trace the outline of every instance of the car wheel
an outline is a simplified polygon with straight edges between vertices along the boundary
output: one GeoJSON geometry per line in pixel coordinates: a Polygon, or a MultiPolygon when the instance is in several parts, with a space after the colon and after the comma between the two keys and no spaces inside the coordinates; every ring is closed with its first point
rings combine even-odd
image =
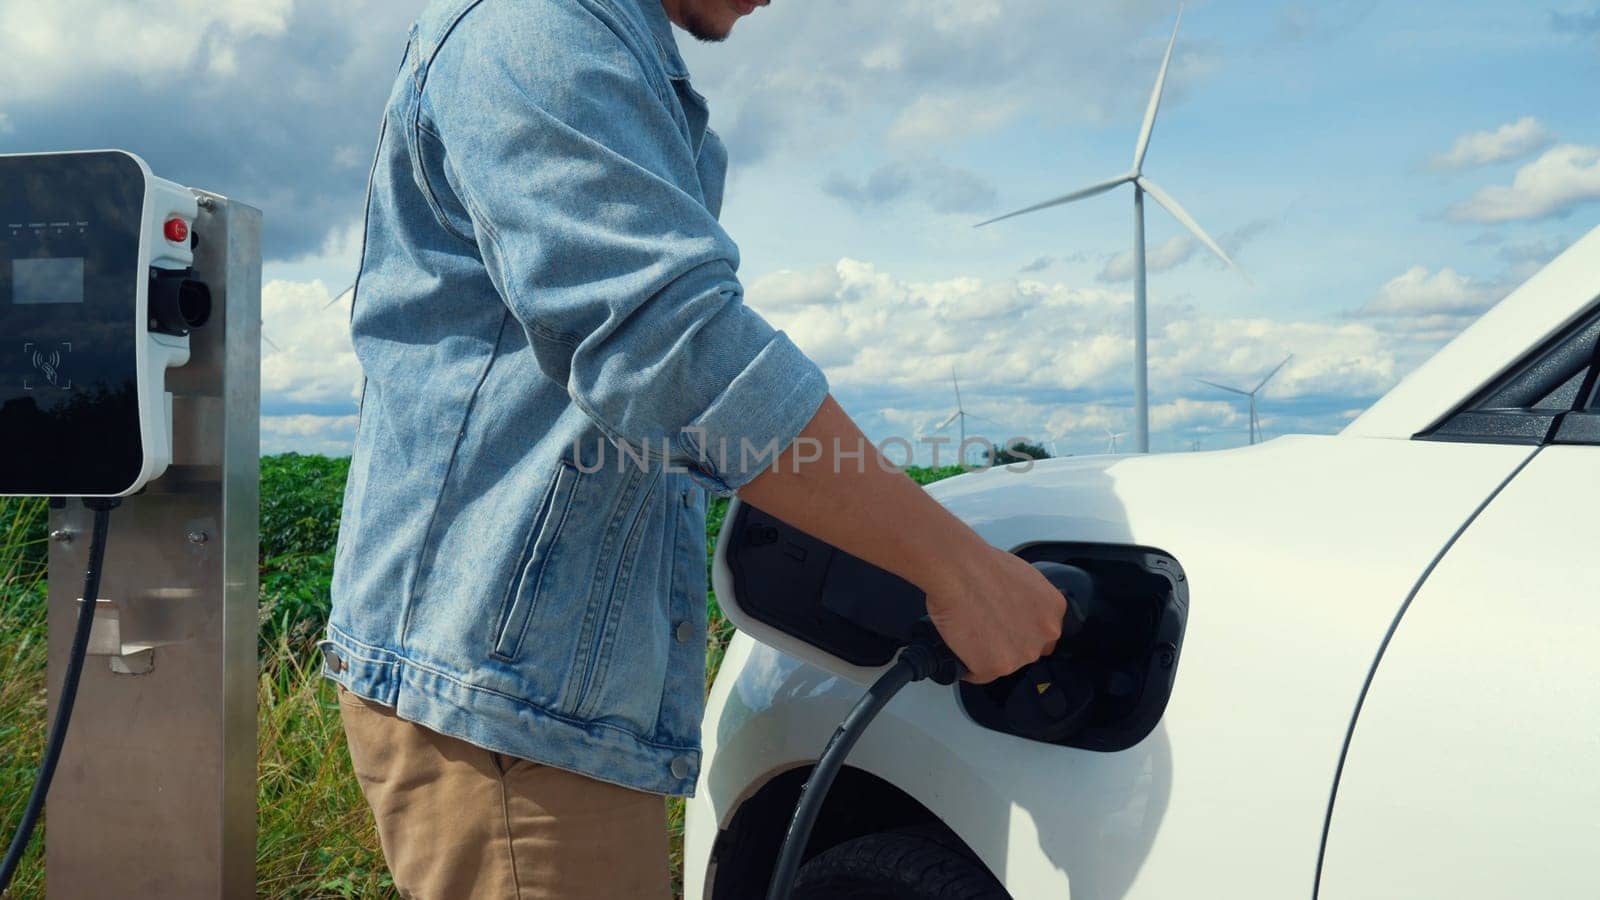
{"type": "Polygon", "coordinates": [[[913,830],[868,835],[842,843],[816,856],[801,868],[792,895],[793,900],[1010,900],[1010,896],[981,864],[923,831],[913,830]]]}

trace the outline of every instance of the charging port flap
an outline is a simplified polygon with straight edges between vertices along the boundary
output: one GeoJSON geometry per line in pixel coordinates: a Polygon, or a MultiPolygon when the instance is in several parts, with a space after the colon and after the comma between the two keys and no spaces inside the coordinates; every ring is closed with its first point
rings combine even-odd
{"type": "Polygon", "coordinates": [[[1094,583],[1094,606],[1085,612],[1086,625],[1078,635],[1062,640],[1050,657],[1009,676],[984,685],[961,684],[960,695],[963,708],[978,724],[1025,738],[1096,751],[1117,751],[1136,745],[1154,729],[1163,714],[1174,686],[1187,618],[1188,588],[1186,577],[1175,559],[1160,551],[1140,547],[1090,544],[1038,544],[1021,549],[1017,554],[1033,563],[1048,561],[1072,566],[1090,574],[1094,583]]]}

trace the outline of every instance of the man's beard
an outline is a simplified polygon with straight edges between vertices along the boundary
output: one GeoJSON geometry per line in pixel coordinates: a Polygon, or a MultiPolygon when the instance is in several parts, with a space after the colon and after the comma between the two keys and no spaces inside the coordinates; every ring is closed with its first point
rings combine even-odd
{"type": "Polygon", "coordinates": [[[696,13],[692,12],[687,14],[685,22],[685,29],[695,38],[703,42],[716,43],[726,40],[729,36],[731,29],[717,29],[704,17],[696,13]]]}

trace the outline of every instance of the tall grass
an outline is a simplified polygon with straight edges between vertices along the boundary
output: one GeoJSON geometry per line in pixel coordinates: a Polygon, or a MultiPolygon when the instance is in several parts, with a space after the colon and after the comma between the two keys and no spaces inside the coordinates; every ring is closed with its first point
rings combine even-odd
{"type": "MultiPolygon", "coordinates": [[[[43,500],[13,500],[0,504],[0,841],[9,841],[29,794],[44,743],[46,710],[45,672],[47,661],[45,584],[47,507],[43,500]]],[[[42,842],[36,840],[12,885],[11,896],[20,898],[42,896],[42,842]]]]}
{"type": "MultiPolygon", "coordinates": [[[[258,700],[258,816],[257,895],[282,900],[397,897],[380,852],[372,818],[350,769],[336,695],[320,674],[321,660],[314,646],[326,623],[334,544],[349,460],[290,454],[262,459],[261,582],[258,700]]],[[[45,735],[47,506],[43,500],[0,500],[0,832],[8,839],[31,787],[45,735]]],[[[712,592],[708,597],[708,677],[714,677],[733,632],[712,592]]],[[[9,896],[17,899],[43,897],[42,837],[44,824],[9,896]]],[[[668,800],[674,885],[681,884],[683,802],[668,800]]],[[[708,560],[727,509],[726,500],[714,499],[708,511],[708,560]]],[[[960,473],[959,467],[909,471],[922,484],[960,473]]]]}

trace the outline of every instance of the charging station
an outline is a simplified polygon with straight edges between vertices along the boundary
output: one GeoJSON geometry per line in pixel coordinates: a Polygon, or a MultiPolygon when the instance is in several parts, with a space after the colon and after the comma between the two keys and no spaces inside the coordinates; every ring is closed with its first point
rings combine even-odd
{"type": "Polygon", "coordinates": [[[259,476],[261,213],[251,207],[157,178],[131,153],[102,152],[0,155],[0,495],[49,497],[49,713],[54,718],[64,698],[71,716],[48,800],[46,876],[50,898],[196,898],[254,896],[259,476]]]}

